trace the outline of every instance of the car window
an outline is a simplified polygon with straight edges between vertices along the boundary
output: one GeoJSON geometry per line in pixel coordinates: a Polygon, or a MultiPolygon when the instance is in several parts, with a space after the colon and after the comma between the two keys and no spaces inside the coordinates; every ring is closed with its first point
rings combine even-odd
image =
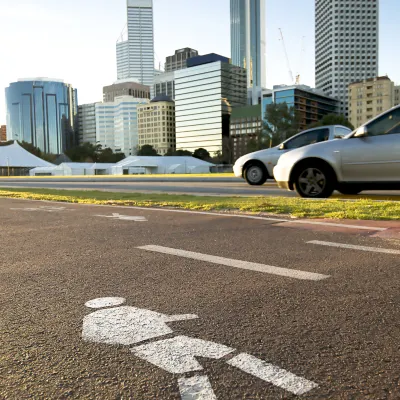
{"type": "Polygon", "coordinates": [[[292,139],[285,143],[285,149],[293,149],[297,148],[316,143],[325,141],[329,139],[329,132],[330,134],[329,128],[323,128],[325,129],[320,129],[307,132],[296,137],[292,139]]]}
{"type": "Polygon", "coordinates": [[[376,136],[390,134],[400,134],[400,108],[398,108],[384,115],[367,125],[368,136],[376,136]]]}
{"type": "Polygon", "coordinates": [[[344,136],[348,135],[351,131],[351,130],[341,127],[335,127],[335,136],[344,136]]]}

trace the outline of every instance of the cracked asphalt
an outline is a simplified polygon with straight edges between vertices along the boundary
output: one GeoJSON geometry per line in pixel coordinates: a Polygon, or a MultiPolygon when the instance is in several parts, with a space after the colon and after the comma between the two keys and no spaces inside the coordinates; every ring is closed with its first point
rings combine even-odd
{"type": "MultiPolygon", "coordinates": [[[[315,240],[400,250],[400,242],[371,236],[376,232],[335,231],[284,226],[274,221],[197,214],[65,204],[57,204],[1,199],[0,204],[0,399],[181,399],[176,376],[136,357],[127,346],[93,343],[82,341],[82,320],[93,311],[85,307],[86,301],[109,296],[126,298],[128,305],[169,315],[197,314],[200,318],[169,323],[175,334],[219,343],[247,353],[316,383],[318,387],[301,396],[306,399],[400,399],[400,330],[399,295],[400,260],[398,255],[377,253],[312,245],[306,242],[315,240]],[[233,259],[328,275],[328,280],[305,281],[138,249],[149,244],[233,259]],[[147,222],[102,218],[97,216],[115,214],[146,217],[147,222]],[[41,207],[63,207],[50,213],[41,207]]],[[[295,395],[233,367],[222,360],[199,359],[218,399],[295,399],[295,395]]]]}

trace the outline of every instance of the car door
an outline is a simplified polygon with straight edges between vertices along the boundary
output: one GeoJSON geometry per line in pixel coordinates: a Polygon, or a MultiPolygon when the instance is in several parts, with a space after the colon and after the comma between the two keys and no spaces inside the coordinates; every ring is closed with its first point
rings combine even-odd
{"type": "Polygon", "coordinates": [[[342,142],[341,155],[342,175],[343,181],[350,182],[387,182],[400,181],[400,108],[396,108],[388,112],[377,118],[365,126],[366,130],[365,136],[361,137],[353,137],[342,142]]]}

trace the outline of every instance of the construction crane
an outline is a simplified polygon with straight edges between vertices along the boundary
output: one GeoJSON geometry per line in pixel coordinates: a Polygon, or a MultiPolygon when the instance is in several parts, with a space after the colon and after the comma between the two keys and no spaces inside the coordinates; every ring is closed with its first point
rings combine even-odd
{"type": "Polygon", "coordinates": [[[301,72],[302,69],[303,55],[305,51],[305,46],[304,44],[305,40],[305,36],[302,36],[301,45],[300,55],[299,60],[298,68],[298,72],[296,75],[296,83],[294,84],[298,85],[300,84],[301,72]]]}
{"type": "Polygon", "coordinates": [[[289,59],[286,48],[283,35],[282,30],[283,29],[279,28],[281,39],[285,55],[287,63],[288,70],[289,72],[290,82],[291,84],[294,82],[293,73],[291,68],[289,59]]]}

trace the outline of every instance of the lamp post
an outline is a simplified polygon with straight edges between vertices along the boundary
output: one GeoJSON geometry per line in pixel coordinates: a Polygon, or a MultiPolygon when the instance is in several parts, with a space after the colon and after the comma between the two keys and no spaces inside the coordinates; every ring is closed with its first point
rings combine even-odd
{"type": "Polygon", "coordinates": [[[8,178],[10,175],[10,170],[9,161],[9,157],[7,157],[7,164],[8,178]]]}

